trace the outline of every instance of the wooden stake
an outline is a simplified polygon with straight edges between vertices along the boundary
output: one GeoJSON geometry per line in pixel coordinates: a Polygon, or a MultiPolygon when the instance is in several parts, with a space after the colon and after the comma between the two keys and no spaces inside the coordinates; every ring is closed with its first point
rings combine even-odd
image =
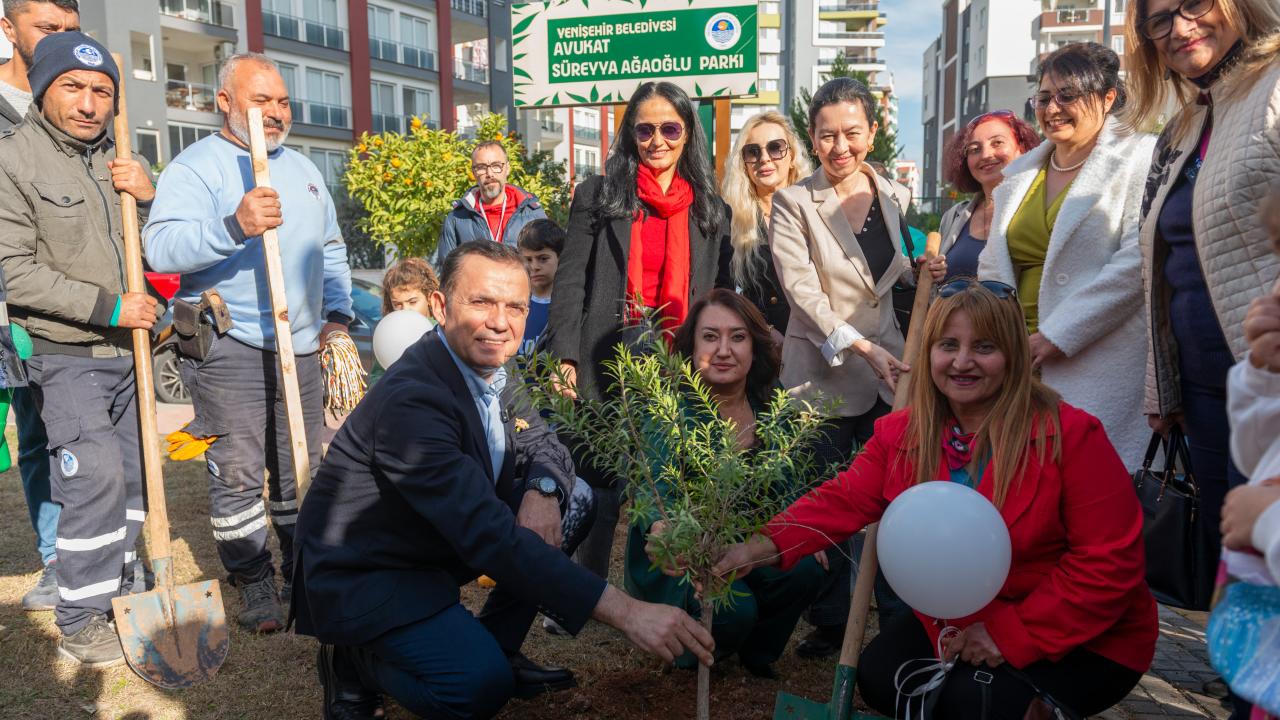
{"type": "MultiPolygon", "coordinates": [[[[262,236],[263,252],[269,284],[276,343],[276,351],[281,371],[282,392],[285,399],[293,467],[297,483],[297,499],[301,503],[310,479],[309,456],[292,340],[277,230],[273,228],[265,231],[262,236]]],[[[262,115],[260,108],[248,108],[251,155],[256,187],[270,187],[271,183],[262,115]]]]}
{"type": "Polygon", "coordinates": [[[730,136],[731,132],[730,119],[730,99],[718,98],[713,101],[714,110],[715,166],[718,180],[724,180],[726,164],[730,150],[730,136]]]}

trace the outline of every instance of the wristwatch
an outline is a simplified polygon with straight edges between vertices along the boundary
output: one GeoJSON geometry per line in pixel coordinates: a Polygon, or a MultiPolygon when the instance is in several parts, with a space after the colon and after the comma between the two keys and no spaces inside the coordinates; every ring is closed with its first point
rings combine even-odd
{"type": "Polygon", "coordinates": [[[529,479],[526,484],[526,491],[535,491],[546,497],[554,497],[560,500],[562,493],[559,485],[552,477],[542,476],[529,479]]]}

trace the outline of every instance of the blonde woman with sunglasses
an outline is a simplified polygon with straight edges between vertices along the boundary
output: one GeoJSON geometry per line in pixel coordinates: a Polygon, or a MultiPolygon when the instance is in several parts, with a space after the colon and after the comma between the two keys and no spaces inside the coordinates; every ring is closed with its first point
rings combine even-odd
{"type": "Polygon", "coordinates": [[[786,119],[777,111],[767,111],[750,117],[739,132],[736,144],[728,162],[722,188],[722,195],[732,214],[731,230],[733,279],[742,294],[760,310],[770,327],[776,343],[781,345],[791,310],[777,277],[768,240],[768,230],[774,193],[811,174],[811,167],[803,146],[786,119]]]}

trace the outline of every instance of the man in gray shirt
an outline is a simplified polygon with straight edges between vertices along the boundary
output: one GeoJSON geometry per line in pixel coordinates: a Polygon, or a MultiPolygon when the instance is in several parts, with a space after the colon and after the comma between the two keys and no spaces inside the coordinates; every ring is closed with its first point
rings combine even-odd
{"type": "MultiPolygon", "coordinates": [[[[36,545],[41,557],[43,571],[35,587],[23,597],[22,606],[27,611],[53,610],[58,600],[55,545],[60,507],[51,500],[50,467],[45,428],[31,393],[26,387],[12,388],[12,403],[17,427],[19,454],[18,462],[30,518],[37,537],[36,545]]],[[[0,28],[13,48],[13,57],[0,67],[0,132],[20,123],[33,99],[27,73],[34,56],[36,44],[48,34],[80,29],[77,0],[3,0],[4,15],[0,20],[0,28]]],[[[4,286],[0,279],[0,293],[4,286]]]]}

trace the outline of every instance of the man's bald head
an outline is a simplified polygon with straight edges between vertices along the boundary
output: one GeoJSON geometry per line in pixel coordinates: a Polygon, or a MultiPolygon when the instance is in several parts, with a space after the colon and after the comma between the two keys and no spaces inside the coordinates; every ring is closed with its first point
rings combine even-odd
{"type": "Polygon", "coordinates": [[[256,106],[262,110],[265,134],[268,152],[274,150],[284,143],[292,123],[290,100],[287,87],[274,60],[260,53],[241,53],[233,56],[226,61],[219,74],[218,106],[224,117],[223,133],[249,147],[247,110],[256,106]]]}

